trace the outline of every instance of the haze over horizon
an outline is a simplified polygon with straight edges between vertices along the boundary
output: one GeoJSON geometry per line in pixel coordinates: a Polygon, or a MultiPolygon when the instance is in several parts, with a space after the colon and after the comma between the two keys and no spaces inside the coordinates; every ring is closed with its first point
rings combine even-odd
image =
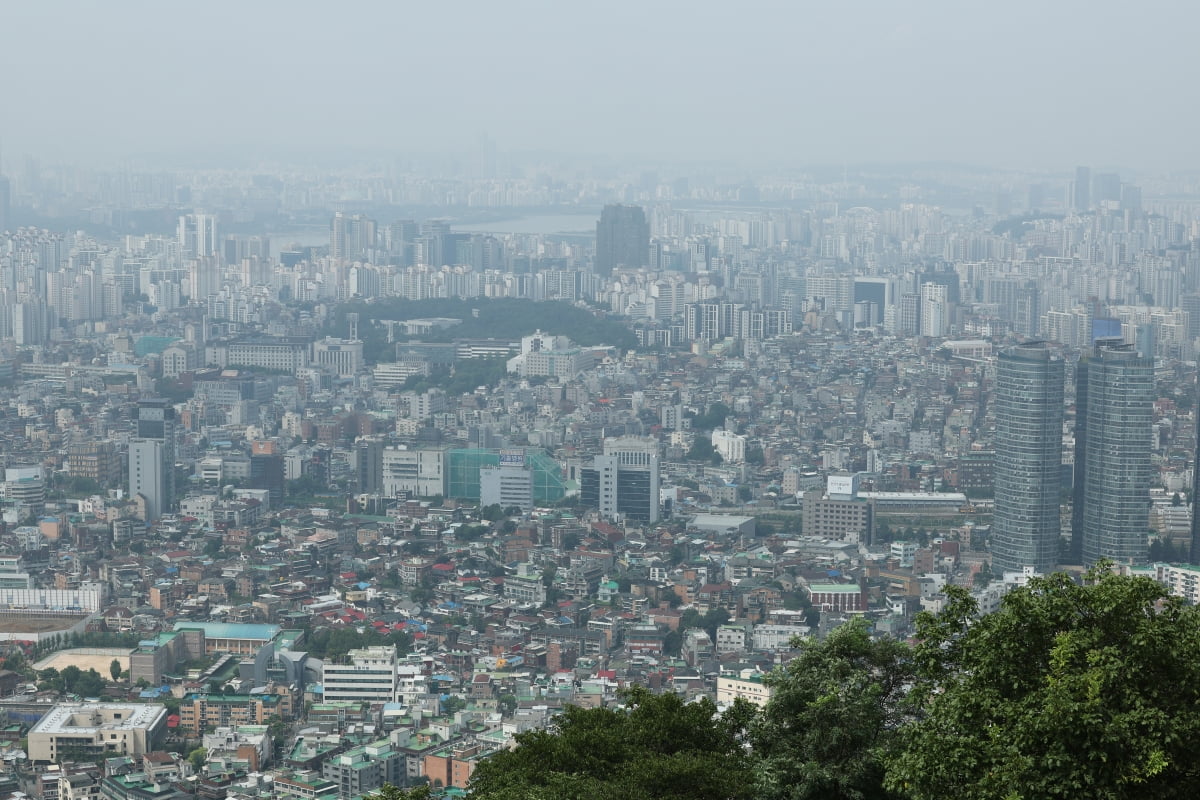
{"type": "Polygon", "coordinates": [[[1065,169],[1077,163],[1144,169],[1186,169],[1199,166],[1190,141],[1199,114],[1175,87],[1190,74],[1191,33],[1200,11],[1178,4],[1150,2],[1133,14],[1117,14],[1115,4],[1078,2],[985,4],[933,0],[910,7],[880,1],[833,4],[751,2],[732,7],[711,2],[608,3],[585,10],[562,2],[405,4],[372,2],[341,10],[315,2],[243,4],[220,0],[195,6],[148,2],[105,4],[27,2],[5,6],[10,34],[0,52],[6,102],[0,114],[0,145],[7,160],[24,154],[83,162],[192,157],[241,159],[471,152],[486,133],[503,152],[547,151],[612,158],[718,161],[786,166],[871,162],[956,162],[994,166],[1065,169]]]}

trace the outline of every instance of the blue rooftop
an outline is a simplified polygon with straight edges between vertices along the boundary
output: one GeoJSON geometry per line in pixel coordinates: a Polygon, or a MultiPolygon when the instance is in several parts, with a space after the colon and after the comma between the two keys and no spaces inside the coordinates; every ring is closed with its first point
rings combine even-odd
{"type": "Polygon", "coordinates": [[[206,638],[217,639],[240,639],[269,641],[275,637],[281,629],[279,625],[242,623],[198,622],[180,622],[175,624],[175,630],[193,629],[199,629],[204,631],[206,638]]]}

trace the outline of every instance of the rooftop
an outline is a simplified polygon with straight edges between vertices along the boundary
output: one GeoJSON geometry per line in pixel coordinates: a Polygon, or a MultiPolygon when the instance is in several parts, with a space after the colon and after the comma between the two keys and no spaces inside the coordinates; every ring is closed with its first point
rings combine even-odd
{"type": "Polygon", "coordinates": [[[87,731],[132,729],[150,727],[161,719],[165,719],[166,707],[160,704],[82,703],[61,703],[55,705],[29,732],[48,734],[87,731]]]}
{"type": "Polygon", "coordinates": [[[204,631],[206,638],[211,639],[232,639],[270,641],[278,634],[281,629],[279,625],[239,623],[202,622],[180,622],[175,625],[176,631],[187,629],[199,629],[204,631]]]}

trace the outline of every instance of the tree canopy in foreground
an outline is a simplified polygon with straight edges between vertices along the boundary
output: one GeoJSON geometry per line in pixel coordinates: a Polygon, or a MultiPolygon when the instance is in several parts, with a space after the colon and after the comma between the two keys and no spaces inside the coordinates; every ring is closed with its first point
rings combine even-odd
{"type": "MultiPolygon", "coordinates": [[[[1077,583],[1064,573],[1036,579],[1005,596],[998,611],[982,617],[966,590],[952,586],[943,612],[918,615],[916,645],[871,637],[866,622],[847,623],[821,641],[799,643],[800,653],[767,679],[775,694],[762,712],[740,703],[721,715],[711,701],[687,702],[674,694],[654,695],[642,687],[627,691],[622,709],[566,709],[548,730],[518,734],[515,748],[485,759],[475,771],[468,796],[477,800],[760,800],[1040,800],[1090,798],[1109,800],[1170,800],[1200,797],[1200,761],[1193,752],[1200,735],[1200,610],[1185,605],[1148,577],[1118,577],[1101,565],[1077,583]]],[[[380,800],[418,800],[428,789],[414,795],[395,794],[380,800]]]]}
{"type": "Polygon", "coordinates": [[[470,797],[482,800],[650,800],[659,798],[677,800],[748,800],[752,797],[750,761],[742,743],[745,712],[719,716],[711,700],[687,702],[675,694],[654,695],[640,686],[626,693],[624,709],[568,707],[555,721],[551,729],[518,733],[516,748],[489,757],[477,767],[470,785],[470,797]]]}
{"type": "Polygon", "coordinates": [[[918,624],[917,662],[922,678],[912,697],[918,715],[898,737],[902,744],[887,761],[887,785],[914,800],[1009,798],[1105,798],[1109,800],[1200,797],[1200,769],[1194,752],[1200,726],[1200,616],[1148,577],[1118,577],[1102,567],[1088,573],[1082,586],[1063,573],[1036,579],[1005,597],[999,611],[979,618],[967,592],[956,589],[947,610],[936,616],[922,616],[918,624]]]}

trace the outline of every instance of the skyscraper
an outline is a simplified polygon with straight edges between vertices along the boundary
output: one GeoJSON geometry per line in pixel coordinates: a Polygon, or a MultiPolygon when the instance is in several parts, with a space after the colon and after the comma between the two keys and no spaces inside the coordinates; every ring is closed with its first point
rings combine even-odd
{"type": "Polygon", "coordinates": [[[1017,570],[1029,565],[1040,571],[1051,571],[1057,560],[1060,531],[1059,498],[1061,479],[1064,373],[1063,359],[1043,343],[1032,343],[1006,349],[998,356],[995,395],[995,508],[991,538],[992,565],[995,570],[1017,570]]]}
{"type": "Polygon", "coordinates": [[[1072,207],[1077,211],[1083,212],[1091,209],[1091,171],[1089,167],[1080,166],[1076,168],[1075,179],[1072,185],[1072,207]]]}
{"type": "Polygon", "coordinates": [[[1087,565],[1106,557],[1120,563],[1141,563],[1147,558],[1148,513],[1150,505],[1152,414],[1154,382],[1153,357],[1145,357],[1118,339],[1097,340],[1092,355],[1081,359],[1077,372],[1075,498],[1072,523],[1073,548],[1087,565]]]}
{"type": "Polygon", "coordinates": [[[180,216],[178,220],[177,233],[181,259],[185,264],[188,259],[218,257],[222,253],[217,235],[216,216],[196,213],[180,216]]]}
{"type": "Polygon", "coordinates": [[[610,276],[614,268],[621,266],[636,268],[646,266],[649,256],[649,227],[643,208],[639,206],[609,205],[602,210],[601,217],[597,224],[597,244],[594,270],[597,275],[610,276]]]}
{"type": "Polygon", "coordinates": [[[377,225],[376,221],[361,214],[347,215],[336,211],[331,223],[330,255],[334,258],[352,260],[360,260],[377,247],[377,225]]]}
{"type": "MultiPolygon", "coordinates": [[[[1192,564],[1200,564],[1200,513],[1197,513],[1198,507],[1197,503],[1200,502],[1200,413],[1193,417],[1197,420],[1196,429],[1196,447],[1193,459],[1193,476],[1191,500],[1192,504],[1191,537],[1188,560],[1192,564]]],[[[1197,377],[1197,390],[1200,391],[1200,373],[1197,377]]]]}
{"type": "Polygon", "coordinates": [[[129,443],[129,473],[130,497],[144,497],[146,520],[159,518],[173,507],[175,499],[174,467],[175,463],[175,409],[166,399],[151,398],[139,402],[135,424],[135,436],[129,443]]]}
{"type": "Polygon", "coordinates": [[[11,184],[7,177],[0,175],[0,233],[10,229],[11,205],[11,184]]]}

